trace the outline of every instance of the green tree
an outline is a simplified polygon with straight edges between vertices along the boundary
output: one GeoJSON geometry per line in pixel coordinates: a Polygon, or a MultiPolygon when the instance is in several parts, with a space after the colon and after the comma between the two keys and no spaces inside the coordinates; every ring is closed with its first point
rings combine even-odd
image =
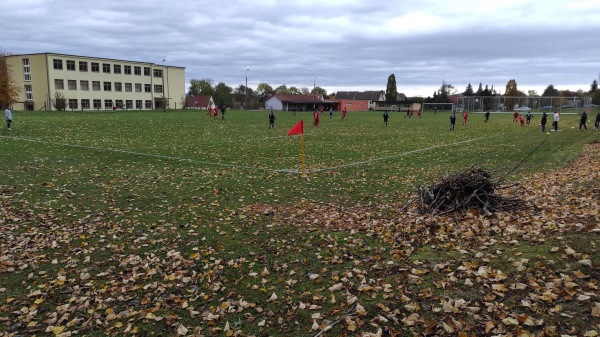
{"type": "Polygon", "coordinates": [[[594,79],[590,86],[590,92],[589,90],[590,94],[591,94],[595,93],[598,89],[598,82],[594,79]]]}
{"type": "Polygon", "coordinates": [[[20,90],[15,84],[12,71],[8,65],[7,56],[10,56],[6,53],[0,50],[0,108],[4,109],[11,106],[13,103],[18,101],[20,90]]]}
{"type": "Polygon", "coordinates": [[[549,85],[548,85],[542,94],[543,97],[549,97],[558,96],[558,90],[551,84],[549,85]]]}
{"type": "Polygon", "coordinates": [[[293,86],[291,86],[288,90],[290,94],[294,95],[298,95],[302,93],[301,92],[297,87],[293,86]]]}
{"type": "Polygon", "coordinates": [[[269,84],[265,83],[260,83],[257,87],[257,94],[261,96],[272,95],[276,92],[275,91],[269,84]]]}
{"type": "MultiPolygon", "coordinates": [[[[484,92],[482,85],[482,84],[480,81],[478,89],[476,93],[477,96],[483,96],[483,92],[484,92]]],[[[487,90],[487,86],[486,84],[486,88],[487,90]]]]}
{"type": "Polygon", "coordinates": [[[231,107],[233,104],[232,93],[233,89],[222,82],[219,82],[214,88],[214,94],[213,98],[216,105],[220,107],[226,106],[227,107],[231,107]]]}
{"type": "Polygon", "coordinates": [[[301,94],[306,95],[310,94],[310,90],[306,87],[303,87],[300,89],[301,93],[301,94]]]}
{"type": "Polygon", "coordinates": [[[474,94],[473,88],[471,84],[469,83],[466,88],[463,94],[465,96],[473,96],[474,94]]]}
{"type": "Polygon", "coordinates": [[[190,86],[188,91],[188,95],[193,95],[197,96],[199,95],[214,96],[215,92],[213,85],[213,81],[210,79],[200,79],[202,80],[194,79],[190,79],[190,86]]]}
{"type": "Polygon", "coordinates": [[[398,95],[396,82],[395,75],[393,74],[389,74],[387,84],[385,96],[386,101],[391,102],[396,101],[397,99],[397,95],[398,95]]]}
{"type": "Polygon", "coordinates": [[[276,88],[275,89],[275,93],[278,94],[289,94],[289,90],[285,83],[276,88]]]}
{"type": "Polygon", "coordinates": [[[324,98],[327,97],[327,91],[325,89],[318,86],[317,86],[311,90],[311,93],[315,94],[319,94],[323,96],[324,98]]]}

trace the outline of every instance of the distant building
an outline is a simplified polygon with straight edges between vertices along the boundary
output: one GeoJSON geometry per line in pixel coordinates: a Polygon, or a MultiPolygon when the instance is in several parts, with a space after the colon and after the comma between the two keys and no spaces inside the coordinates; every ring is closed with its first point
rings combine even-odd
{"type": "Polygon", "coordinates": [[[163,109],[165,101],[167,108],[176,108],[185,95],[185,68],[152,63],[52,53],[38,53],[34,54],[13,55],[7,56],[7,62],[13,74],[13,79],[21,90],[20,98],[12,107],[17,110],[55,110],[59,109],[76,110],[149,109],[163,109]]]}
{"type": "Polygon", "coordinates": [[[382,91],[366,91],[362,92],[356,91],[340,91],[336,93],[335,99],[340,101],[340,109],[345,107],[347,111],[362,111],[371,110],[375,109],[375,102],[385,100],[385,91],[381,90],[382,91]]]}
{"type": "Polygon", "coordinates": [[[339,110],[339,100],[332,100],[324,99],[322,94],[293,95],[277,94],[267,99],[265,103],[265,108],[268,110],[293,111],[291,110],[304,111],[312,111],[315,109],[320,109],[329,110],[331,107],[335,110],[339,110]]]}
{"type": "Polygon", "coordinates": [[[188,95],[186,98],[186,104],[185,108],[190,109],[202,109],[207,110],[208,107],[214,108],[215,106],[214,100],[213,100],[212,96],[202,95],[188,95]]]}

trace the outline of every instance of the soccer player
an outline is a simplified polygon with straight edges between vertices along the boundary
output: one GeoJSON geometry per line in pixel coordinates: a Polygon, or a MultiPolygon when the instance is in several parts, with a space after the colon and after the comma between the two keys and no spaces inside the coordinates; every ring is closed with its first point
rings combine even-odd
{"type": "Polygon", "coordinates": [[[342,120],[344,120],[346,116],[346,113],[347,111],[345,106],[342,110],[342,120]]]}
{"type": "Polygon", "coordinates": [[[513,123],[516,123],[519,117],[519,114],[516,110],[513,114],[513,123]]]}
{"type": "Polygon", "coordinates": [[[207,116],[212,116],[212,106],[209,105],[207,108],[207,116]]]}
{"type": "Polygon", "coordinates": [[[533,117],[533,114],[532,116],[531,111],[528,111],[526,115],[526,119],[527,125],[530,125],[530,122],[533,117]]]}
{"type": "Polygon", "coordinates": [[[463,113],[463,125],[466,125],[467,123],[468,116],[468,112],[465,110],[463,113]]]}
{"type": "Polygon", "coordinates": [[[450,130],[454,130],[455,125],[456,121],[456,117],[455,112],[452,112],[451,116],[450,117],[450,121],[451,125],[450,126],[450,130]]]}
{"type": "Polygon", "coordinates": [[[491,111],[487,110],[484,115],[485,116],[484,123],[486,123],[487,125],[490,116],[490,112],[491,111]]]}
{"type": "Polygon", "coordinates": [[[387,110],[386,110],[383,115],[384,123],[385,127],[386,126],[388,125],[389,115],[387,110]]]}
{"type": "Polygon", "coordinates": [[[269,114],[269,129],[273,129],[275,125],[275,121],[276,119],[273,110],[271,110],[269,114]]]}
{"type": "Polygon", "coordinates": [[[541,126],[541,130],[544,134],[545,131],[545,127],[547,122],[547,116],[546,112],[543,112],[540,125],[541,126]]]}
{"type": "Polygon", "coordinates": [[[418,112],[418,118],[421,119],[421,110],[419,107],[418,112]]]}
{"type": "Polygon", "coordinates": [[[519,116],[519,121],[521,126],[524,126],[525,121],[522,115],[519,116]]]}
{"type": "Polygon", "coordinates": [[[333,116],[333,109],[331,106],[329,110],[330,120],[333,116]]]}
{"type": "Polygon", "coordinates": [[[585,110],[583,111],[582,112],[580,121],[579,130],[581,130],[582,125],[587,131],[586,121],[587,123],[587,114],[585,110]]]}
{"type": "Polygon", "coordinates": [[[598,113],[595,120],[594,129],[596,130],[600,129],[600,112],[598,112],[598,113]]]}
{"type": "Polygon", "coordinates": [[[560,117],[560,113],[559,115],[558,111],[555,111],[554,115],[553,116],[553,120],[552,131],[558,131],[558,124],[560,117]]]}
{"type": "Polygon", "coordinates": [[[216,121],[218,120],[218,115],[219,111],[218,106],[215,106],[214,110],[213,111],[213,120],[216,121]]]}
{"type": "Polygon", "coordinates": [[[316,110],[313,113],[313,117],[314,119],[313,124],[316,128],[318,126],[319,122],[319,112],[320,111],[316,110]]]}

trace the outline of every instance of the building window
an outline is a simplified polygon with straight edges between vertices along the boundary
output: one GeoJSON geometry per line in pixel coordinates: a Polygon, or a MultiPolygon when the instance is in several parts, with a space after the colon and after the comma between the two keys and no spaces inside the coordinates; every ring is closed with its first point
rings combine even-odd
{"type": "Polygon", "coordinates": [[[24,89],[25,89],[26,100],[29,101],[33,100],[32,86],[30,85],[24,85],[24,89]]]}
{"type": "Polygon", "coordinates": [[[133,107],[133,101],[131,100],[126,100],[126,103],[125,108],[128,109],[132,109],[133,107]]]}
{"type": "Polygon", "coordinates": [[[152,107],[152,100],[145,100],[145,108],[148,109],[152,109],[153,105],[152,107]]]}
{"type": "Polygon", "coordinates": [[[114,66],[113,64],[113,73],[116,74],[121,74],[121,65],[119,65],[115,64],[114,66]]]}
{"type": "Polygon", "coordinates": [[[122,83],[120,82],[115,82],[115,91],[117,92],[121,92],[122,90],[122,83]]]}
{"type": "Polygon", "coordinates": [[[134,66],[134,74],[137,75],[141,75],[141,67],[139,66],[134,66]]]}
{"type": "Polygon", "coordinates": [[[76,70],[75,61],[73,60],[66,60],[66,69],[71,71],[75,71],[76,70]]]}
{"type": "Polygon", "coordinates": [[[100,63],[92,62],[91,63],[91,71],[94,72],[99,72],[100,67],[99,64],[100,63]]]}
{"type": "Polygon", "coordinates": [[[124,100],[116,100],[115,102],[115,106],[120,109],[123,109],[124,108],[123,101],[124,100]]]}
{"type": "Polygon", "coordinates": [[[135,83],[135,92],[142,92],[142,88],[141,83],[135,83]]]}
{"type": "Polygon", "coordinates": [[[135,104],[136,104],[135,108],[138,109],[142,109],[142,100],[136,100],[135,104]]]}
{"type": "Polygon", "coordinates": [[[64,80],[62,79],[55,79],[54,81],[56,91],[57,90],[64,90],[64,80]]]}
{"type": "Polygon", "coordinates": [[[94,99],[93,101],[93,105],[94,109],[100,109],[101,107],[101,100],[99,99],[94,99]]]}
{"type": "Polygon", "coordinates": [[[28,81],[27,82],[31,81],[30,65],[29,60],[28,58],[23,58],[22,61],[23,65],[24,81],[28,81]]]}
{"type": "Polygon", "coordinates": [[[68,100],[69,108],[72,109],[76,109],[78,108],[78,104],[77,99],[70,99],[68,100]]]}
{"type": "Polygon", "coordinates": [[[151,84],[144,84],[144,92],[149,93],[151,92],[151,84]]]}
{"type": "Polygon", "coordinates": [[[125,91],[128,92],[132,92],[132,83],[125,83],[125,91]]]}
{"type": "Polygon", "coordinates": [[[131,66],[127,65],[125,65],[124,68],[124,74],[131,75],[131,66]]]}
{"type": "Polygon", "coordinates": [[[103,87],[104,91],[112,91],[112,83],[110,82],[103,82],[103,87]]]}
{"type": "Polygon", "coordinates": [[[54,69],[60,70],[64,69],[63,68],[62,60],[60,59],[53,59],[53,63],[54,69]]]}
{"type": "Polygon", "coordinates": [[[86,80],[81,80],[80,83],[80,89],[83,91],[89,91],[89,82],[86,80]]]}
{"type": "Polygon", "coordinates": [[[82,72],[87,72],[88,70],[88,63],[84,61],[79,61],[79,71],[82,72]]]}
{"type": "Polygon", "coordinates": [[[98,81],[92,81],[92,90],[95,91],[100,91],[100,82],[98,81]]]}
{"type": "Polygon", "coordinates": [[[150,76],[151,72],[151,68],[149,67],[144,67],[144,76],[150,76]]]}
{"type": "Polygon", "coordinates": [[[75,80],[68,80],[68,90],[77,90],[77,81],[75,80]]]}
{"type": "Polygon", "coordinates": [[[163,91],[163,86],[161,85],[154,85],[154,92],[157,93],[162,93],[163,91]]]}
{"type": "Polygon", "coordinates": [[[111,100],[105,100],[104,103],[104,108],[107,109],[112,109],[113,107],[113,101],[111,100]]]}
{"type": "Polygon", "coordinates": [[[81,99],[81,105],[82,109],[89,109],[90,107],[90,100],[88,99],[81,99]]]}
{"type": "Polygon", "coordinates": [[[111,71],[111,69],[110,64],[104,63],[103,64],[103,73],[110,73],[111,71]]]}
{"type": "Polygon", "coordinates": [[[154,69],[153,72],[154,75],[152,76],[162,78],[163,76],[163,70],[161,69],[154,69]]]}

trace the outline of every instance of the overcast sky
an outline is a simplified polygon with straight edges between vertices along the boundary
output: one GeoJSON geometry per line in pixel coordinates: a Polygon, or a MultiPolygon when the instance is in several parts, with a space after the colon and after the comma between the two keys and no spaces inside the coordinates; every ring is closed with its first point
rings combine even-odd
{"type": "Polygon", "coordinates": [[[410,96],[430,96],[446,81],[462,92],[470,82],[476,91],[479,83],[504,91],[507,81],[514,78],[520,91],[535,90],[540,94],[550,83],[560,90],[588,90],[600,72],[600,0],[438,0],[369,1],[365,0],[231,0],[209,1],[106,0],[96,1],[64,0],[1,0],[0,5],[0,49],[15,54],[49,52],[159,63],[186,67],[186,79],[211,79],[216,83],[223,82],[234,88],[245,83],[246,73],[251,89],[264,81],[274,88],[280,85],[312,88],[315,83],[330,92],[345,90],[385,90],[388,76],[395,73],[398,90],[410,96]]]}

